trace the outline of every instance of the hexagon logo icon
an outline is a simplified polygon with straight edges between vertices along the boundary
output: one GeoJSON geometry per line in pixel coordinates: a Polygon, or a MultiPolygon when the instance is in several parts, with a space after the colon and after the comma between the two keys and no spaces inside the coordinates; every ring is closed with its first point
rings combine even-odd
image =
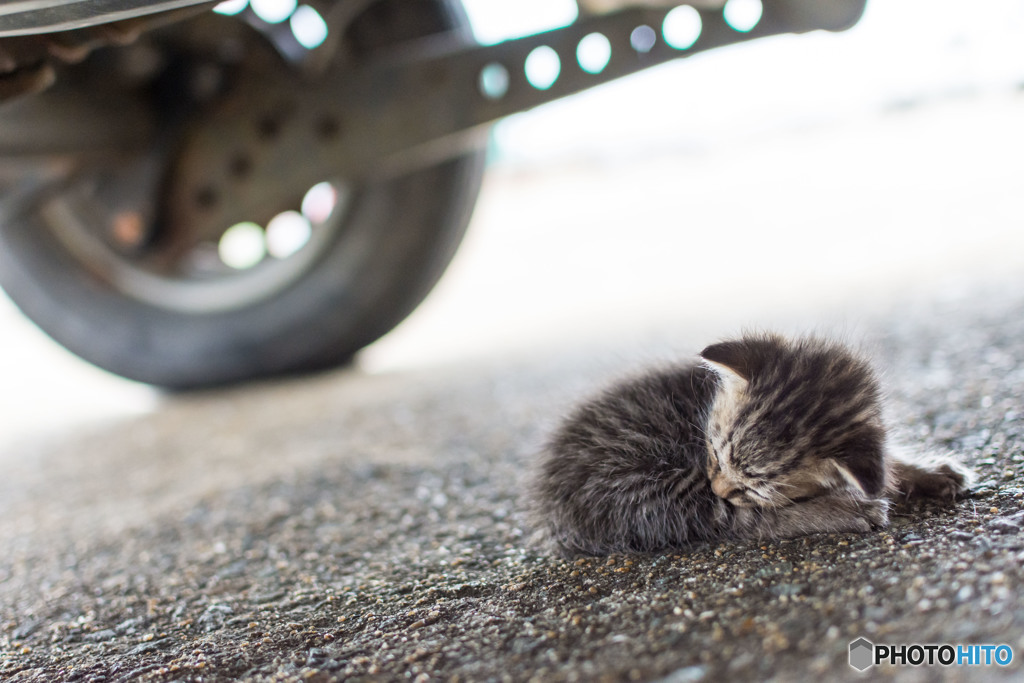
{"type": "Polygon", "coordinates": [[[874,648],[873,643],[861,637],[849,644],[849,665],[862,672],[874,664],[873,652],[874,648]]]}

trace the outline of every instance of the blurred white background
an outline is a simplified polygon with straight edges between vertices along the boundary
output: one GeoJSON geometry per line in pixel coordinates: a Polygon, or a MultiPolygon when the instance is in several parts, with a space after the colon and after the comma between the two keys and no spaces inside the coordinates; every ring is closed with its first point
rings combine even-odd
{"type": "MultiPolygon", "coordinates": [[[[745,323],[761,323],[793,315],[855,325],[858,312],[895,297],[999,281],[1024,273],[1024,210],[1020,192],[1024,167],[1024,1],[997,0],[975,5],[945,0],[894,0],[870,3],[863,21],[847,33],[776,37],[698,55],[499,123],[493,134],[493,161],[466,242],[439,286],[405,324],[362,354],[361,365],[371,373],[530,352],[557,346],[636,339],[695,320],[727,332],[745,323]]],[[[0,357],[0,450],[30,437],[154,409],[158,394],[92,368],[62,351],[0,298],[0,324],[7,352],[0,357]]],[[[577,14],[572,0],[467,0],[478,39],[491,42],[565,24],[577,14]]]]}

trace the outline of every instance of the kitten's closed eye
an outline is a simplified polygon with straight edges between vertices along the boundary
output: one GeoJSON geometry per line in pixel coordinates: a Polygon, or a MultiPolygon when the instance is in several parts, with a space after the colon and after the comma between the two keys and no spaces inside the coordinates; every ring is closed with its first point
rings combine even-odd
{"type": "Polygon", "coordinates": [[[809,495],[805,496],[801,496],[790,499],[793,504],[797,504],[806,502],[812,500],[818,496],[809,495]]]}

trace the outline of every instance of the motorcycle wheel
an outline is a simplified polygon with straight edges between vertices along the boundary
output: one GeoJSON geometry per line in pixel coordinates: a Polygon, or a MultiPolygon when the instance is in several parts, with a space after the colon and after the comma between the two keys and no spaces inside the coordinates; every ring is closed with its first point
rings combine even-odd
{"type": "MultiPolygon", "coordinates": [[[[166,193],[171,157],[155,141],[151,151],[132,166],[93,167],[41,188],[22,191],[29,181],[8,182],[0,207],[0,284],[22,311],[55,340],[84,359],[123,377],[173,389],[195,389],[261,378],[322,370],[347,362],[360,349],[389,331],[414,309],[440,277],[461,240],[479,190],[484,154],[482,149],[397,177],[353,184],[330,178],[312,188],[294,188],[301,205],[280,206],[283,227],[273,246],[271,223],[227,225],[219,239],[161,251],[175,236],[161,235],[161,216],[126,210],[141,191],[166,193]],[[146,230],[140,229],[138,216],[146,216],[146,230]],[[111,245],[110,232],[125,241],[111,245]],[[147,235],[138,245],[132,241],[141,232],[147,235]],[[162,179],[147,187],[145,178],[162,179]]],[[[354,44],[363,50],[467,25],[465,16],[454,0],[381,0],[351,27],[363,31],[354,44]]],[[[176,93],[167,91],[167,78],[160,93],[146,92],[160,102],[174,101],[176,93]]],[[[15,115],[32,119],[31,99],[15,115]]],[[[75,96],[96,98],[84,90],[75,96]]],[[[165,140],[158,130],[152,140],[165,140]]],[[[6,116],[0,109],[0,129],[6,116]]]]}

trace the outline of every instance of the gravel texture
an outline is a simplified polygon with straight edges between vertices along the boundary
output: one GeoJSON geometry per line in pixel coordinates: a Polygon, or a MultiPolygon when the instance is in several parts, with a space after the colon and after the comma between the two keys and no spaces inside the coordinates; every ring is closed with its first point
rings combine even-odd
{"type": "Polygon", "coordinates": [[[13,681],[640,680],[672,681],[862,679],[847,663],[847,644],[859,636],[890,643],[1008,643],[1016,657],[1007,669],[885,667],[870,673],[902,680],[1015,678],[1022,675],[1024,556],[1024,299],[1005,288],[958,299],[900,306],[866,324],[868,344],[885,370],[896,420],[918,441],[956,451],[977,468],[979,483],[973,496],[952,507],[918,503],[898,507],[890,529],[867,534],[826,535],[768,543],[719,544],[672,555],[557,560],[531,550],[516,498],[524,464],[558,414],[577,396],[634,363],[630,354],[578,353],[418,374],[367,376],[352,371],[228,392],[170,399],[154,414],[62,440],[35,442],[4,458],[8,472],[0,487],[0,677],[13,681]]]}

